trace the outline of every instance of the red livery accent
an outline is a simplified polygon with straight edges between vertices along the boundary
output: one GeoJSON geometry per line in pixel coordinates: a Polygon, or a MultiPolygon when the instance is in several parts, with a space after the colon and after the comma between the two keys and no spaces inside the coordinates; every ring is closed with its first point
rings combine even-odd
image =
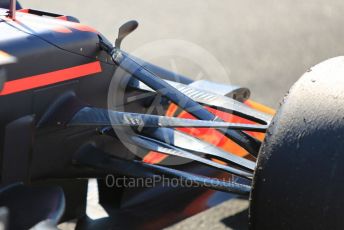
{"type": "Polygon", "coordinates": [[[94,62],[77,66],[51,72],[19,79],[5,82],[3,90],[0,92],[0,96],[5,95],[11,94],[27,90],[49,85],[69,80],[84,77],[93,74],[101,72],[101,66],[99,61],[94,62]]]}

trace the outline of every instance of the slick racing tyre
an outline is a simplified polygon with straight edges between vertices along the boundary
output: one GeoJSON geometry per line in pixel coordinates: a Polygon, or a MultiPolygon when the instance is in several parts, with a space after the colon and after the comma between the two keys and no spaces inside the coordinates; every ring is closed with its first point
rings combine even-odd
{"type": "Polygon", "coordinates": [[[299,79],[289,91],[268,130],[266,137],[259,154],[250,200],[250,215],[249,222],[250,229],[328,229],[344,229],[344,214],[343,210],[344,204],[344,57],[337,57],[319,64],[312,68],[299,79]]]}

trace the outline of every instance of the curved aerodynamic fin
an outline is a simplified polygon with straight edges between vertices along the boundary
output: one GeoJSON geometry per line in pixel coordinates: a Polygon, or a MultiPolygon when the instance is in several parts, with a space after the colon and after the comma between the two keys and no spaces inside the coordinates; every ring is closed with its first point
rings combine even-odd
{"type": "MultiPolygon", "coordinates": [[[[217,94],[209,91],[204,90],[180,83],[167,80],[163,80],[169,84],[177,89],[189,97],[193,100],[199,103],[210,107],[214,107],[217,109],[228,112],[233,113],[233,114],[244,118],[261,124],[268,124],[271,122],[272,116],[253,109],[246,105],[238,101],[226,96],[217,94]]],[[[130,87],[144,91],[154,92],[154,90],[149,87],[145,84],[132,78],[128,83],[130,87]]]]}

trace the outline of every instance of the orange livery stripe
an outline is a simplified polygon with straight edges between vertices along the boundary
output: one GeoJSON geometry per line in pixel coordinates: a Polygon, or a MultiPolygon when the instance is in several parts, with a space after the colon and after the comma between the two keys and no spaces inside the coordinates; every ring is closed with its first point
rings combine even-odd
{"type": "Polygon", "coordinates": [[[99,61],[93,62],[60,70],[22,78],[15,80],[5,82],[3,90],[0,92],[0,96],[5,95],[16,93],[45,86],[65,81],[79,78],[87,76],[93,74],[101,72],[101,66],[99,61]]]}

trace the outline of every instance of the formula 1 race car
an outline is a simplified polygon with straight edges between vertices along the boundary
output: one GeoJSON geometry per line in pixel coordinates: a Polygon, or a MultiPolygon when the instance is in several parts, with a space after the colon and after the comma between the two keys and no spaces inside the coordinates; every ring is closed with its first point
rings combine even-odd
{"type": "Polygon", "coordinates": [[[295,84],[284,98],[277,112],[249,99],[250,91],[246,88],[205,81],[195,81],[132,56],[121,49],[122,40],[139,26],[136,21],[129,21],[120,27],[114,45],[95,29],[82,24],[74,17],[22,8],[15,0],[0,2],[0,57],[0,176],[0,221],[5,229],[57,229],[58,224],[73,220],[77,229],[161,229],[211,207],[236,195],[250,200],[249,225],[251,229],[341,229],[344,224],[342,214],[344,187],[341,179],[344,174],[344,90],[344,56],[330,59],[308,70],[295,84]],[[94,219],[86,214],[88,182],[91,178],[97,179],[99,203],[108,216],[94,219]],[[138,182],[141,178],[145,186],[125,186],[132,180],[138,182]],[[151,105],[159,105],[160,110],[152,110],[151,105]]]}

